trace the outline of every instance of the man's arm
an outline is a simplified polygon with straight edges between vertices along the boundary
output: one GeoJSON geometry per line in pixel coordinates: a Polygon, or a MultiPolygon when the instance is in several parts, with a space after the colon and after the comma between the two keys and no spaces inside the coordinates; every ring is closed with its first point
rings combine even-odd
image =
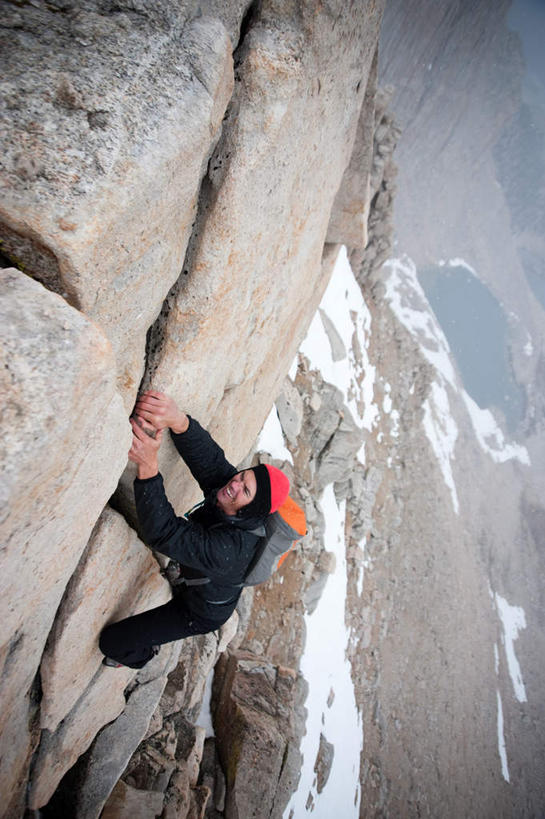
{"type": "Polygon", "coordinates": [[[188,567],[198,570],[207,576],[220,579],[224,582],[240,582],[240,537],[238,531],[233,526],[233,531],[215,530],[211,532],[196,523],[176,516],[164,490],[162,477],[159,473],[152,478],[145,480],[136,479],[134,485],[137,514],[144,541],[152,548],[188,567]]]}
{"type": "Polygon", "coordinates": [[[213,439],[207,431],[203,429],[199,422],[190,417],[187,431],[182,434],[177,434],[171,430],[171,435],[174,445],[200,486],[205,495],[212,489],[216,489],[226,484],[236,472],[235,468],[226,458],[223,450],[213,439]]]}
{"type": "Polygon", "coordinates": [[[223,450],[201,426],[198,422],[179,409],[174,401],[163,393],[147,390],[138,400],[135,407],[135,414],[156,429],[160,430],[169,427],[175,447],[206,495],[210,490],[223,486],[235,474],[236,469],[226,458],[223,450]]]}
{"type": "MultiPolygon", "coordinates": [[[[134,483],[136,509],[143,537],[149,546],[187,566],[229,582],[239,582],[241,540],[240,531],[233,527],[228,531],[217,529],[211,532],[194,522],[177,517],[164,491],[163,479],[158,470],[157,457],[162,431],[157,432],[156,439],[146,433],[153,430],[152,426],[143,419],[138,423],[132,418],[133,442],[128,457],[138,465],[138,476],[134,483]]],[[[197,432],[197,439],[206,439],[207,433],[198,426],[204,436],[197,432]]]]}

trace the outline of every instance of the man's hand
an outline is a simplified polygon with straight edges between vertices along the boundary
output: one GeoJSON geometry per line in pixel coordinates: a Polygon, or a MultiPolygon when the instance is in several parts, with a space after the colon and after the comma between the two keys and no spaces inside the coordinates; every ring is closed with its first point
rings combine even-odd
{"type": "Polygon", "coordinates": [[[162,436],[162,430],[157,431],[155,437],[151,437],[149,433],[155,432],[154,428],[146,422],[141,420],[138,423],[133,417],[130,420],[133,432],[133,438],[131,447],[128,454],[129,459],[138,465],[138,478],[142,479],[151,478],[158,474],[158,467],[157,454],[161,444],[162,436]]]}
{"type": "Polygon", "coordinates": [[[140,418],[152,425],[154,429],[159,430],[169,427],[174,433],[182,433],[186,431],[189,425],[189,420],[186,414],[178,408],[174,400],[163,393],[150,390],[143,393],[138,399],[136,403],[134,413],[140,418]]]}

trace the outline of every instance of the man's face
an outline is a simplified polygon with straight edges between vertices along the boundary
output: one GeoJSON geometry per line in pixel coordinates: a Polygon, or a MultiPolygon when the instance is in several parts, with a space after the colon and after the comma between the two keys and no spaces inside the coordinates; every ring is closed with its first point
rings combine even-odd
{"type": "Polygon", "coordinates": [[[226,515],[235,515],[237,511],[250,503],[255,497],[257,487],[255,473],[250,468],[234,475],[232,479],[222,488],[217,492],[217,505],[226,515]]]}

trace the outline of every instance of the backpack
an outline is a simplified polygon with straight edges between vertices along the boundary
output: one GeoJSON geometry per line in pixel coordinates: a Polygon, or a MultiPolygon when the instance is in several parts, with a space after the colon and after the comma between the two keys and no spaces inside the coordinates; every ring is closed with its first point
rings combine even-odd
{"type": "MultiPolygon", "coordinates": [[[[289,495],[285,502],[272,514],[268,516],[263,527],[253,532],[261,536],[256,546],[255,554],[239,587],[255,586],[269,579],[276,569],[280,567],[295,544],[299,540],[306,534],[306,521],[304,512],[301,508],[289,495]]],[[[189,586],[206,584],[210,582],[210,578],[206,577],[191,578],[182,576],[180,564],[170,559],[168,566],[161,572],[169,581],[174,586],[184,583],[189,586]]]]}
{"type": "Polygon", "coordinates": [[[297,541],[301,539],[306,533],[306,522],[303,509],[289,496],[279,509],[268,517],[265,523],[265,535],[259,539],[254,557],[245,575],[242,586],[252,586],[257,585],[269,579],[277,568],[282,564],[297,541]]]}

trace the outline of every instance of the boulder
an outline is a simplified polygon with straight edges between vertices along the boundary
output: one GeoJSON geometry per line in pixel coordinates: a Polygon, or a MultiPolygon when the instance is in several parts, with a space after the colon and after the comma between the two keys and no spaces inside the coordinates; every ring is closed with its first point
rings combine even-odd
{"type": "Polygon", "coordinates": [[[40,744],[34,766],[28,800],[30,809],[38,809],[48,803],[63,776],[89,747],[100,729],[117,718],[126,706],[124,690],[136,672],[129,668],[113,669],[102,668],[79,700],[55,732],[42,731],[40,744]]]}
{"type": "Polygon", "coordinates": [[[0,408],[2,432],[0,447],[1,477],[0,541],[1,613],[4,637],[0,651],[0,692],[3,705],[0,721],[0,790],[5,796],[3,807],[9,807],[9,797],[22,785],[31,744],[28,723],[33,710],[30,699],[32,686],[51,625],[68,581],[76,567],[94,525],[124,467],[131,434],[122,402],[115,386],[115,363],[109,342],[92,323],[60,297],[15,269],[0,270],[0,325],[2,365],[0,369],[4,399],[0,408]]]}
{"type": "Polygon", "coordinates": [[[152,715],[156,708],[167,680],[163,674],[152,680],[137,686],[130,694],[124,711],[111,723],[102,730],[89,749],[78,761],[65,777],[48,806],[51,816],[76,816],[80,819],[98,819],[109,796],[127,765],[132,754],[145,735],[152,715]]]}
{"type": "Polygon", "coordinates": [[[100,667],[102,655],[98,646],[98,636],[105,625],[167,602],[171,596],[170,584],[160,575],[158,565],[151,551],[141,542],[119,513],[107,506],[97,523],[78,567],[71,579],[56,617],[41,664],[41,674],[43,694],[40,719],[42,728],[54,731],[79,698],[100,667]]]}
{"type": "Polygon", "coordinates": [[[340,482],[349,480],[351,465],[355,462],[357,454],[363,444],[364,436],[363,430],[355,423],[349,410],[345,407],[343,415],[332,437],[320,454],[318,469],[318,481],[323,488],[333,481],[340,482]]]}
{"type": "Polygon", "coordinates": [[[303,401],[298,391],[289,378],[285,378],[283,388],[275,403],[282,430],[293,447],[297,445],[297,438],[301,430],[303,419],[303,401]]]}
{"type": "Polygon", "coordinates": [[[217,631],[189,638],[182,641],[179,662],[175,669],[170,673],[161,703],[163,715],[167,716],[181,712],[187,719],[196,720],[199,716],[207,678],[216,661],[219,636],[217,631]]]}
{"type": "Polygon", "coordinates": [[[321,793],[328,781],[334,757],[334,747],[332,743],[328,742],[323,733],[320,733],[319,747],[314,767],[314,771],[316,774],[316,789],[318,794],[321,793]]]}
{"type": "MultiPolygon", "coordinates": [[[[347,6],[340,0],[318,6],[310,0],[295,5],[266,0],[256,8],[237,53],[235,89],[218,144],[212,156],[195,229],[181,279],[171,291],[150,337],[146,383],[175,395],[212,432],[236,464],[247,454],[276,396],[328,282],[321,263],[331,208],[352,152],[358,120],[376,45],[383,3],[347,6]]],[[[187,504],[187,489],[172,446],[165,446],[160,465],[174,506],[187,504]]]]}
{"type": "MultiPolygon", "coordinates": [[[[2,20],[11,35],[3,41],[2,94],[10,113],[10,128],[2,131],[2,204],[0,208],[0,234],[4,253],[48,287],[61,294],[100,325],[112,343],[119,367],[119,384],[130,409],[143,371],[146,332],[160,311],[166,293],[179,276],[195,216],[199,188],[233,88],[232,42],[220,18],[223,4],[211,3],[211,16],[198,16],[193,2],[164,2],[136,9],[125,7],[112,11],[97,0],[89,0],[82,9],[78,4],[57,9],[54,5],[30,4],[22,13],[10,8],[2,20]]],[[[229,23],[234,35],[243,12],[243,2],[236,2],[228,10],[229,23]]]]}
{"type": "Polygon", "coordinates": [[[161,816],[163,809],[163,793],[159,792],[140,790],[127,785],[123,780],[119,780],[105,805],[101,815],[102,819],[150,819],[161,816]]]}
{"type": "Polygon", "coordinates": [[[289,793],[282,789],[282,805],[276,797],[286,762],[290,757],[288,750],[293,740],[293,718],[297,676],[295,672],[275,666],[265,659],[247,652],[238,651],[229,656],[223,655],[219,662],[220,685],[216,687],[216,705],[214,713],[214,723],[218,753],[226,779],[227,790],[225,812],[226,819],[240,819],[247,816],[261,816],[266,805],[267,815],[281,816],[289,798],[289,793]]]}
{"type": "Polygon", "coordinates": [[[37,808],[47,803],[62,777],[88,747],[100,729],[119,715],[125,706],[124,689],[137,672],[131,669],[108,669],[101,667],[102,655],[98,647],[98,635],[105,624],[165,603],[171,598],[170,585],[160,576],[158,566],[151,553],[140,541],[118,513],[106,506],[95,528],[83,557],[68,586],[50,635],[40,670],[43,690],[40,718],[43,731],[34,765],[29,801],[31,808],[37,808]]]}

